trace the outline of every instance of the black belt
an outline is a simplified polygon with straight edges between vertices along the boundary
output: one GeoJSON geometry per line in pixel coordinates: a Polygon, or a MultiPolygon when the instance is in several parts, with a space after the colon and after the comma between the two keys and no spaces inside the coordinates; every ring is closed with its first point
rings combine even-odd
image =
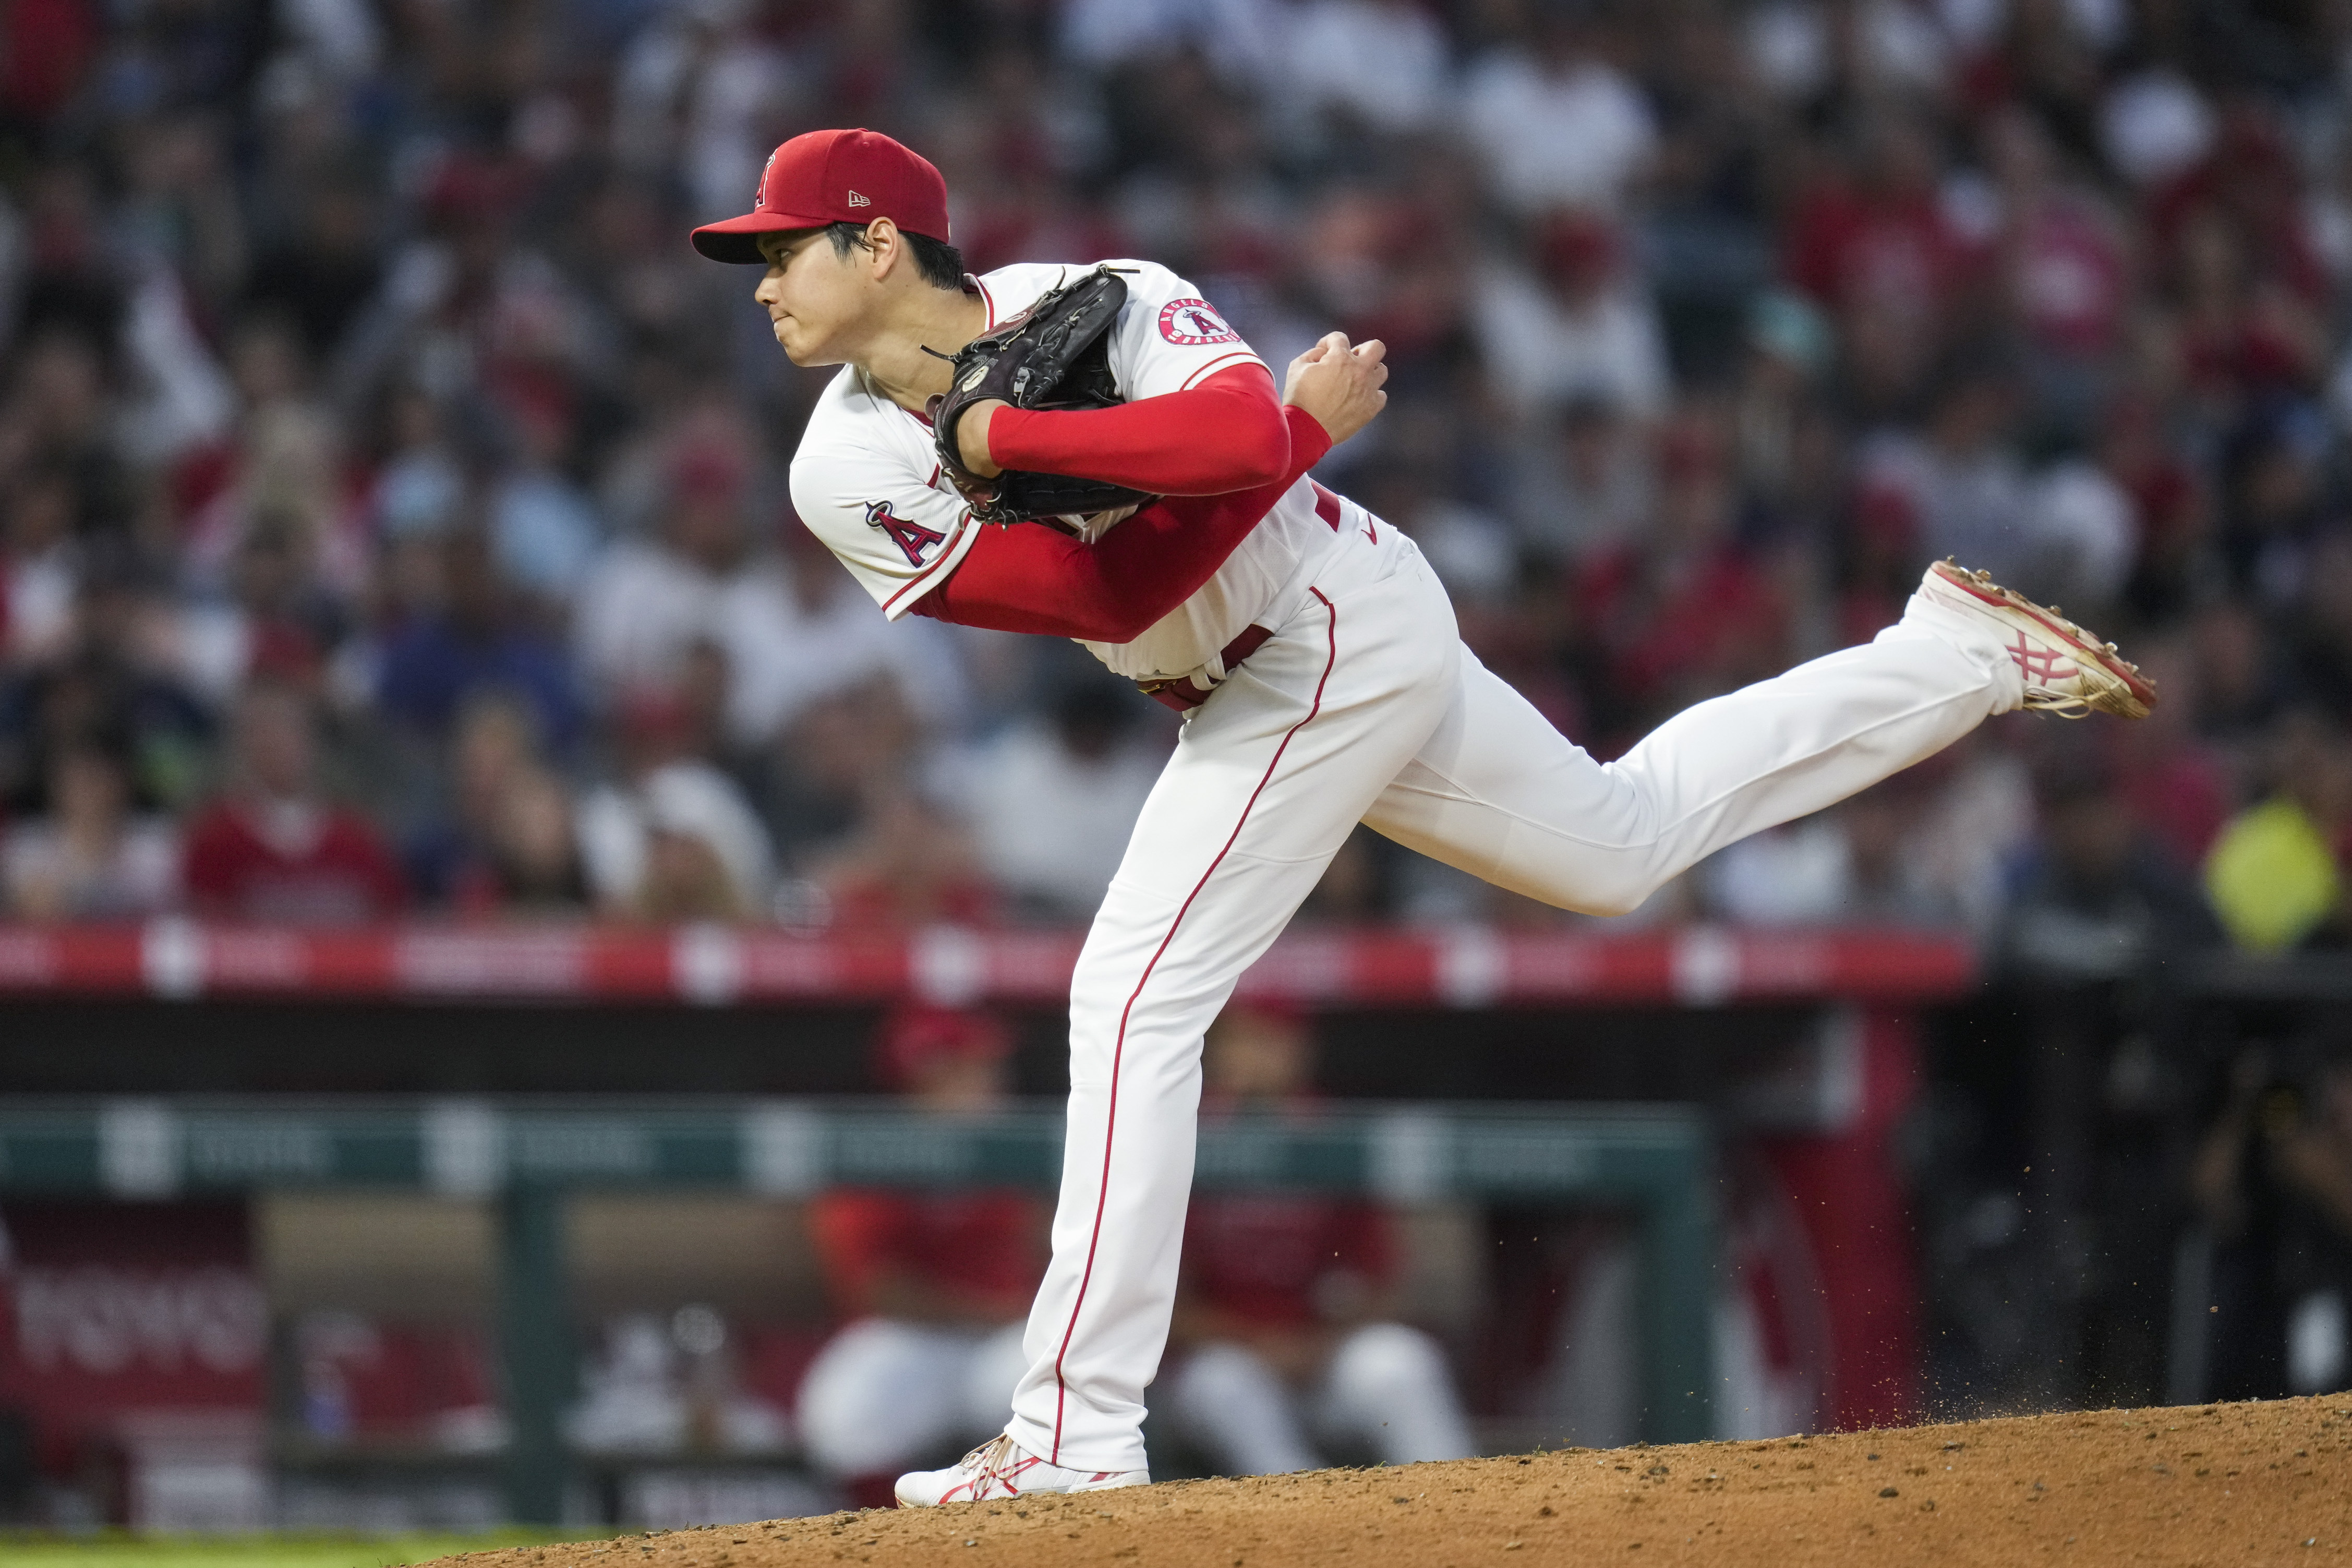
{"type": "MultiPolygon", "coordinates": [[[[1137,682],[1139,689],[1157,702],[1177,711],[1188,711],[1203,704],[1212,693],[1189,676],[1137,682]]],[[[1224,647],[1219,658],[1228,676],[1275,634],[1269,629],[1253,623],[1224,647]]]]}

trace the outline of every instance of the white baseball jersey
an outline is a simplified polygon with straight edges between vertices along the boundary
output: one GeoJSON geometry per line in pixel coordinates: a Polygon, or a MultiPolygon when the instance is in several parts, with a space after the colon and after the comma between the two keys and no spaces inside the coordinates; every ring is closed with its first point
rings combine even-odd
{"type": "MultiPolygon", "coordinates": [[[[929,422],[880,395],[856,367],[845,367],[829,385],[810,418],[790,471],[793,500],[802,520],[833,551],[893,619],[901,616],[952,573],[982,527],[942,470],[929,422]]],[[[1116,673],[1136,679],[1184,676],[1200,668],[1253,622],[1272,626],[1286,617],[1304,591],[1305,571],[1331,551],[1339,510],[1303,479],[1287,492],[1200,591],[1131,643],[1085,645],[1116,673]]],[[[1118,390],[1130,402],[1189,389],[1220,370],[1262,362],[1187,281],[1154,262],[1114,261],[1128,285],[1128,298],[1111,334],[1108,358],[1118,390]]],[[[1092,269],[1074,265],[1019,264],[976,279],[992,327],[1028,308],[1040,295],[1092,269]]]]}

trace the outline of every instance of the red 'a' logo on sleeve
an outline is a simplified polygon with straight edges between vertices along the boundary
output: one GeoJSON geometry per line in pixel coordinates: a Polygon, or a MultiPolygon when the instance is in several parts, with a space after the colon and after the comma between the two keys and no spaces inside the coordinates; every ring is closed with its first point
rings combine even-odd
{"type": "Polygon", "coordinates": [[[925,565],[924,552],[941,544],[945,536],[940,532],[896,515],[888,500],[866,502],[865,512],[867,524],[886,533],[897,544],[911,565],[925,565]]]}

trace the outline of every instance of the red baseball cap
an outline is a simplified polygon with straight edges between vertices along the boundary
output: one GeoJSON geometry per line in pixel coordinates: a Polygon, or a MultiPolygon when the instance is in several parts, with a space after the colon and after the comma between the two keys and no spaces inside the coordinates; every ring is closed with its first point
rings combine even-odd
{"type": "Polygon", "coordinates": [[[863,225],[877,217],[888,216],[904,231],[948,243],[949,225],[945,182],[934,165],[894,139],[865,129],[834,129],[803,133],[775,147],[765,164],[751,213],[695,228],[691,237],[696,248],[711,259],[736,264],[764,264],[756,246],[761,235],[823,226],[844,220],[863,225]]]}

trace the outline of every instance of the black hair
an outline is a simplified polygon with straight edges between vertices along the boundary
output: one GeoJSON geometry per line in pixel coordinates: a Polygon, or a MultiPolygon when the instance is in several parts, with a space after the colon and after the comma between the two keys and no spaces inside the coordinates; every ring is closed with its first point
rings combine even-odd
{"type": "MultiPolygon", "coordinates": [[[[961,250],[946,242],[902,229],[900,233],[924,280],[941,289],[961,290],[965,276],[965,265],[961,250]]],[[[825,230],[838,257],[846,258],[854,246],[864,245],[865,225],[845,221],[828,225],[825,230]]]]}

